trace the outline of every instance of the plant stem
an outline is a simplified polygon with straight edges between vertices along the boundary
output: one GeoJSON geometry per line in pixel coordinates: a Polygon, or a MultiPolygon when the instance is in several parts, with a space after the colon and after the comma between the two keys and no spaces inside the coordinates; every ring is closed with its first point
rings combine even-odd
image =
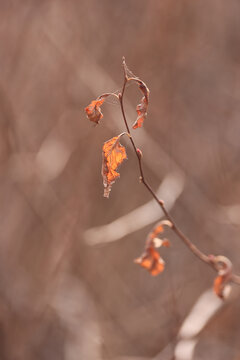
{"type": "MultiPolygon", "coordinates": [[[[166,217],[172,224],[172,229],[175,233],[183,242],[196,257],[213,268],[214,270],[218,271],[217,264],[213,262],[209,256],[204,253],[194,245],[188,237],[183,233],[167,210],[162,200],[158,198],[158,197],[152,188],[148,183],[145,178],[142,165],[142,156],[139,152],[137,148],[134,140],[131,134],[129,126],[127,120],[124,107],[123,100],[127,82],[129,81],[127,74],[125,61],[123,58],[124,78],[123,86],[121,92],[118,96],[120,104],[122,114],[125,125],[132,145],[138,160],[140,175],[140,181],[145,187],[156,201],[161,208],[166,217]]],[[[231,281],[235,283],[240,285],[240,276],[232,273],[231,277],[231,281]]]]}

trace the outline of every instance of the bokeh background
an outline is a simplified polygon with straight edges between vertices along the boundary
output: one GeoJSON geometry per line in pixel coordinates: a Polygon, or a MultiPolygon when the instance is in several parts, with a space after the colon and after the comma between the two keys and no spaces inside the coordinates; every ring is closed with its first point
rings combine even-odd
{"type": "MultiPolygon", "coordinates": [[[[150,103],[144,129],[135,130],[136,144],[142,150],[146,175],[155,190],[160,187],[160,194],[183,231],[206,253],[224,254],[232,260],[235,272],[240,272],[239,250],[240,212],[240,123],[239,119],[240,77],[240,4],[238,0],[166,1],[121,0],[41,0],[1,0],[0,5],[0,284],[0,358],[4,360],[109,360],[240,359],[239,290],[235,285],[226,303],[217,303],[215,315],[194,335],[194,350],[179,347],[179,330],[194,305],[211,286],[215,275],[212,270],[195,258],[171,232],[166,232],[173,246],[161,252],[167,266],[165,272],[157,277],[152,277],[143,269],[134,264],[133,260],[141,254],[147,234],[162,214],[138,180],[137,162],[127,140],[121,140],[127,149],[128,159],[121,167],[121,179],[114,184],[109,200],[104,199],[101,175],[101,150],[103,142],[125,130],[118,103],[110,98],[103,107],[104,117],[97,128],[87,121],[83,108],[101,93],[120,89],[123,81],[122,60],[123,54],[130,69],[144,80],[150,89],[150,103]]],[[[141,96],[135,86],[128,86],[125,101],[129,124],[133,123],[136,117],[135,108],[141,96]]],[[[210,292],[198,314],[202,318],[215,301],[210,292]]],[[[197,327],[200,318],[195,316],[189,323],[197,327]]]]}

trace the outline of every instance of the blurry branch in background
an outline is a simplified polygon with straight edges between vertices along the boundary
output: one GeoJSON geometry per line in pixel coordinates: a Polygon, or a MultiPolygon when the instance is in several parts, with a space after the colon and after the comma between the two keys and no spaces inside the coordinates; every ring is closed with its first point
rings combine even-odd
{"type": "Polygon", "coordinates": [[[209,289],[200,296],[190,312],[184,321],[180,329],[178,336],[179,340],[175,348],[175,360],[192,360],[194,357],[194,351],[199,339],[198,335],[202,331],[209,321],[213,316],[224,304],[222,301],[213,294],[211,289],[209,289]]]}
{"type": "Polygon", "coordinates": [[[206,326],[210,320],[226,303],[221,301],[219,298],[214,295],[211,289],[208,289],[201,294],[197,300],[195,304],[185,319],[177,335],[177,340],[171,342],[160,352],[151,359],[154,360],[190,360],[194,359],[194,351],[200,339],[200,334],[206,326]]]}
{"type": "MultiPolygon", "coordinates": [[[[208,289],[201,294],[194,305],[190,311],[187,315],[176,337],[176,339],[168,343],[158,354],[151,358],[151,360],[194,360],[194,352],[196,347],[198,343],[201,339],[201,334],[204,329],[215,314],[225,307],[227,303],[222,301],[217,297],[213,293],[211,289],[208,289]]],[[[149,358],[132,357],[126,356],[128,357],[124,357],[113,359],[116,360],[139,360],[144,359],[148,360],[149,358]]]]}
{"type": "Polygon", "coordinates": [[[148,357],[128,356],[122,356],[120,357],[114,358],[114,360],[150,360],[150,358],[148,357]]]}
{"type": "Polygon", "coordinates": [[[217,214],[218,218],[218,221],[221,223],[229,224],[238,225],[240,224],[240,204],[238,203],[236,204],[225,206],[219,206],[217,214]]]}
{"type": "MultiPolygon", "coordinates": [[[[122,239],[123,237],[141,229],[150,224],[156,221],[158,221],[161,214],[159,216],[158,208],[154,200],[152,200],[108,224],[102,226],[91,228],[85,231],[84,238],[87,244],[92,245],[102,244],[111,242],[122,239]]],[[[184,188],[184,179],[181,173],[169,173],[163,180],[157,191],[159,197],[165,196],[165,200],[167,209],[171,210],[184,188]]]]}
{"type": "Polygon", "coordinates": [[[51,303],[50,303],[58,315],[64,327],[65,331],[68,330],[69,338],[65,345],[65,354],[67,360],[82,359],[88,359],[101,360],[102,358],[101,352],[102,340],[100,328],[98,323],[96,310],[93,298],[84,283],[76,277],[65,273],[58,280],[52,295],[51,303]]]}

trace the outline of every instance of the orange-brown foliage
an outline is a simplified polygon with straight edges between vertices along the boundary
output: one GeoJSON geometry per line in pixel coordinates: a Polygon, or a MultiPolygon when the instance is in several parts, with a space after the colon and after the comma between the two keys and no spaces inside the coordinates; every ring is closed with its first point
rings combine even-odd
{"type": "Polygon", "coordinates": [[[127,157],[125,147],[120,144],[119,140],[120,136],[116,136],[109,140],[104,143],[103,148],[103,153],[102,172],[104,188],[104,197],[109,197],[112,185],[115,181],[120,175],[117,171],[116,171],[119,166],[127,157]]]}

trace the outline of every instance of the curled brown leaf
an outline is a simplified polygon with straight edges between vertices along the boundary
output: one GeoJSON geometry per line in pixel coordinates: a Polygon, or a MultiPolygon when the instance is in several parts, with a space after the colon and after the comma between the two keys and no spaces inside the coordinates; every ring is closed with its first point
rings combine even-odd
{"type": "Polygon", "coordinates": [[[116,170],[127,157],[125,147],[120,144],[120,137],[122,134],[121,135],[114,137],[111,139],[105,142],[103,146],[103,152],[102,171],[104,190],[104,197],[108,198],[111,190],[112,185],[115,181],[120,175],[116,170]]]}
{"type": "Polygon", "coordinates": [[[162,246],[166,247],[170,247],[170,243],[168,239],[160,239],[156,237],[159,233],[163,233],[164,229],[164,225],[165,226],[173,227],[171,222],[167,220],[162,220],[164,221],[159,222],[150,233],[147,238],[146,243],[146,248],[144,252],[140,257],[135,260],[135,264],[136,263],[140,265],[146,269],[152,274],[150,275],[157,275],[163,271],[165,267],[165,264],[159,253],[156,249],[157,248],[162,246]]]}
{"type": "Polygon", "coordinates": [[[216,295],[222,299],[224,299],[226,285],[230,282],[232,274],[232,264],[230,260],[227,257],[219,255],[219,256],[210,255],[209,257],[210,261],[214,264],[215,267],[218,272],[218,276],[215,278],[214,282],[213,289],[216,295]]]}
{"type": "Polygon", "coordinates": [[[132,127],[135,129],[142,127],[143,123],[146,118],[149,99],[149,90],[146,85],[142,80],[138,79],[136,79],[136,81],[138,84],[139,88],[143,94],[143,96],[140,103],[138,104],[136,108],[137,114],[138,115],[136,120],[132,127]]]}
{"type": "Polygon", "coordinates": [[[163,272],[164,268],[165,267],[164,262],[160,255],[153,245],[151,245],[147,247],[145,251],[139,258],[135,259],[134,263],[138,264],[149,271],[151,275],[155,276],[162,272],[163,272]]]}
{"type": "Polygon", "coordinates": [[[217,296],[223,299],[224,297],[223,293],[224,291],[225,283],[224,285],[225,281],[224,283],[224,277],[219,275],[219,276],[216,277],[214,281],[214,291],[217,296]]]}
{"type": "Polygon", "coordinates": [[[85,109],[85,111],[87,115],[87,118],[91,121],[97,124],[98,124],[101,119],[102,119],[103,115],[100,107],[103,103],[105,99],[103,98],[99,98],[101,99],[93,100],[85,109]]]}
{"type": "Polygon", "coordinates": [[[172,227],[172,223],[168,220],[163,220],[159,222],[153,229],[150,233],[149,235],[149,239],[153,239],[157,237],[159,234],[164,232],[164,226],[172,227]]]}
{"type": "Polygon", "coordinates": [[[125,59],[124,57],[123,59],[123,65],[125,76],[126,81],[133,81],[137,83],[139,88],[143,95],[143,96],[140,103],[138,104],[136,108],[137,114],[138,115],[136,120],[131,128],[136,129],[142,127],[143,123],[146,118],[147,114],[147,110],[149,101],[149,94],[150,92],[148,88],[145,83],[131,72],[126,64],[125,59]]]}

